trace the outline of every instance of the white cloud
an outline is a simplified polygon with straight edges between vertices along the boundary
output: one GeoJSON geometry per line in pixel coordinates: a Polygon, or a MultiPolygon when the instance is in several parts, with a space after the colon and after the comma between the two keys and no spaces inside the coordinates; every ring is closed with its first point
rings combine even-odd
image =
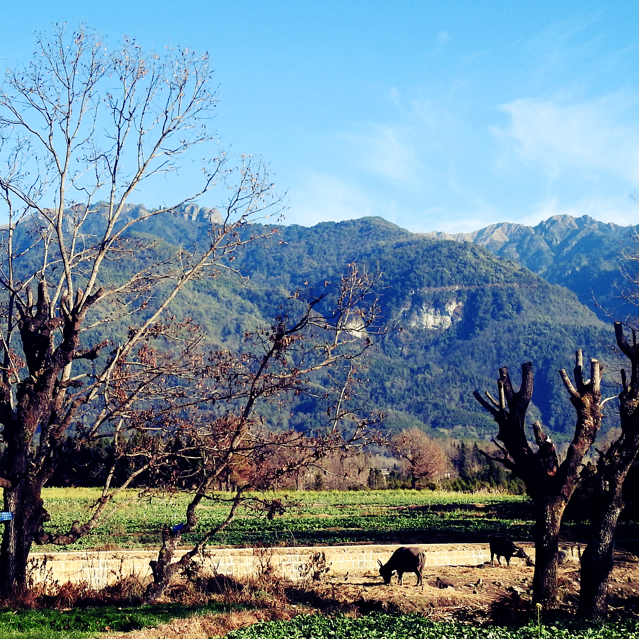
{"type": "Polygon", "coordinates": [[[394,86],[390,88],[388,95],[391,102],[397,107],[401,107],[402,103],[401,94],[397,87],[394,86]]]}
{"type": "Polygon", "coordinates": [[[449,42],[451,38],[450,34],[445,31],[439,31],[437,38],[437,44],[438,48],[440,48],[444,46],[449,42]]]}
{"type": "Polygon", "coordinates": [[[556,178],[566,172],[574,169],[604,173],[635,182],[639,180],[639,125],[637,121],[638,99],[625,93],[619,92],[595,100],[572,102],[561,98],[544,100],[528,98],[515,100],[500,107],[510,118],[510,124],[506,127],[492,130],[509,144],[509,152],[501,162],[502,166],[511,161],[513,154],[525,163],[540,168],[552,178],[556,178]],[[624,123],[631,118],[635,120],[632,125],[624,123]]]}

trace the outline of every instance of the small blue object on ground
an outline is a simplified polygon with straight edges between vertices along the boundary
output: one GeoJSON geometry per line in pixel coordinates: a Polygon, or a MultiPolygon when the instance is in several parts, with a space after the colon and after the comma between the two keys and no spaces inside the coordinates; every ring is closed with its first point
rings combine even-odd
{"type": "Polygon", "coordinates": [[[176,525],[172,528],[172,532],[174,533],[178,532],[183,529],[184,525],[183,523],[176,525]]]}

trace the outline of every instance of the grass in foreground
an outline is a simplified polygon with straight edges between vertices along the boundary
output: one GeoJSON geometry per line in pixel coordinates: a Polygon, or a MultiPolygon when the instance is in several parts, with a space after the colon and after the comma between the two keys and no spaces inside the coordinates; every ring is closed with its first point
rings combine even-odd
{"type": "Polygon", "coordinates": [[[52,610],[48,609],[4,611],[0,612],[0,638],[41,639],[81,639],[87,637],[94,637],[101,632],[128,632],[145,628],[149,628],[168,623],[173,619],[215,613],[229,612],[234,606],[216,603],[208,603],[196,606],[187,606],[180,604],[166,604],[138,607],[122,607],[110,606],[90,608],[75,608],[68,610],[52,610]]]}

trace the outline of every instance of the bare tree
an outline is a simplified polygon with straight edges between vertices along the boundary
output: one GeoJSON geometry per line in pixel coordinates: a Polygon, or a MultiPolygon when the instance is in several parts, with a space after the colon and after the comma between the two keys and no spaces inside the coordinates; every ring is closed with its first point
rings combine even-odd
{"type": "Polygon", "coordinates": [[[411,480],[411,486],[414,490],[422,479],[436,480],[442,477],[445,472],[450,469],[451,465],[450,461],[440,446],[418,427],[404,430],[392,438],[390,448],[393,453],[402,460],[405,469],[411,480]]]}
{"type": "Polygon", "coordinates": [[[591,379],[584,378],[582,351],[577,351],[573,384],[564,370],[559,371],[577,414],[575,433],[563,463],[559,463],[552,440],[545,434],[539,421],[532,424],[538,450],[533,450],[527,440],[525,429],[525,416],[533,394],[533,368],[530,362],[522,364],[522,382],[519,391],[514,391],[507,368],[500,368],[498,383],[498,400],[493,399],[487,392],[487,400],[475,390],[474,397],[493,417],[499,427],[496,443],[503,453],[502,457],[489,457],[502,463],[525,482],[527,491],[534,504],[535,522],[533,533],[535,544],[535,568],[533,580],[533,601],[545,607],[551,607],[556,590],[557,578],[557,557],[560,526],[565,509],[580,480],[580,474],[583,458],[593,443],[601,424],[601,368],[598,360],[591,360],[591,379]]]}
{"type": "MultiPolygon", "coordinates": [[[[132,418],[141,420],[140,404],[150,410],[167,376],[183,374],[198,357],[200,336],[186,325],[178,327],[163,317],[179,292],[195,280],[230,269],[234,251],[255,237],[243,230],[250,221],[261,220],[281,207],[260,159],[242,157],[234,167],[209,128],[217,98],[212,88],[207,56],[199,57],[185,48],[145,55],[133,40],[112,51],[96,35],[85,29],[69,33],[59,26],[49,38],[40,38],[31,64],[7,72],[0,93],[0,191],[7,223],[1,230],[0,286],[3,290],[1,321],[0,419],[6,454],[6,469],[0,480],[4,493],[4,509],[13,513],[13,520],[5,527],[0,554],[0,596],[14,594],[25,587],[27,557],[33,542],[63,543],[87,533],[108,515],[114,489],[107,485],[92,516],[84,523],[77,522],[65,533],[44,532],[48,517],[40,492],[55,470],[63,437],[71,432],[88,441],[107,433],[123,446],[126,426],[132,418]],[[206,246],[169,255],[132,233],[147,221],[206,194],[216,205],[221,217],[211,224],[206,246]],[[201,186],[194,192],[158,209],[130,215],[129,197],[144,183],[173,175],[186,159],[195,160],[198,153],[206,158],[199,163],[201,186]],[[117,344],[99,337],[103,326],[130,323],[117,344]],[[106,278],[114,259],[132,265],[116,279],[106,278]],[[166,341],[161,357],[150,352],[145,340],[150,336],[166,341]]],[[[153,457],[139,451],[137,474],[154,465],[153,457]]]]}

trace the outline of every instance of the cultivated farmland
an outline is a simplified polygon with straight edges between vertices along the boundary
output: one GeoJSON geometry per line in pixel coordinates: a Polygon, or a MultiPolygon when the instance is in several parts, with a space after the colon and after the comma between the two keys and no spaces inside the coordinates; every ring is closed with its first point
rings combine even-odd
{"type": "MultiPolygon", "coordinates": [[[[519,539],[529,539],[531,520],[528,502],[521,496],[493,494],[469,495],[431,491],[397,490],[398,491],[302,492],[281,493],[280,499],[293,505],[282,515],[271,520],[245,509],[237,519],[214,543],[221,545],[312,545],[372,542],[381,543],[441,543],[461,541],[482,541],[491,533],[508,530],[511,535],[519,539]]],[[[183,521],[186,504],[185,498],[178,495],[160,495],[136,499],[133,490],[121,497],[120,507],[105,525],[74,544],[64,547],[46,547],[42,550],[69,550],[107,547],[124,549],[156,546],[162,524],[177,525],[183,521]]],[[[99,491],[90,489],[65,489],[53,488],[44,490],[44,498],[52,518],[50,524],[52,529],[83,519],[99,496],[99,491]]],[[[224,501],[229,495],[221,492],[215,500],[206,503],[198,510],[201,529],[222,521],[229,507],[224,501]]]]}
{"type": "MultiPolygon", "coordinates": [[[[194,575],[176,584],[163,608],[135,606],[136,596],[129,589],[122,603],[116,597],[113,609],[92,610],[94,593],[75,590],[78,600],[70,604],[66,590],[50,598],[53,606],[89,610],[75,621],[63,613],[59,620],[56,611],[40,611],[41,623],[21,614],[0,619],[0,629],[27,628],[33,623],[78,630],[78,637],[96,636],[89,629],[133,630],[126,638],[171,637],[212,637],[242,626],[270,620],[276,622],[237,631],[237,639],[254,637],[311,636],[321,639],[339,636],[465,638],[501,637],[513,639],[543,635],[580,637],[580,630],[546,618],[537,627],[530,601],[533,568],[522,563],[506,566],[431,566],[424,571],[424,589],[417,589],[409,577],[405,585],[384,586],[377,572],[348,575],[327,573],[317,581],[287,582],[267,571],[247,581],[194,575]],[[509,630],[501,625],[526,625],[518,630],[509,630]],[[173,616],[171,605],[177,606],[173,622],[166,618],[173,616]],[[157,632],[147,629],[160,622],[157,632]]],[[[321,545],[336,543],[409,543],[486,542],[488,534],[507,531],[514,539],[529,540],[532,518],[526,497],[500,494],[455,494],[432,491],[394,491],[310,492],[278,493],[280,499],[295,502],[284,514],[271,520],[244,510],[230,529],[214,542],[214,546],[321,545]]],[[[68,549],[156,547],[161,525],[181,523],[186,501],[175,495],[157,495],[139,500],[133,491],[123,495],[121,506],[106,526],[68,549]]],[[[618,556],[611,588],[612,613],[625,615],[634,608],[639,586],[639,566],[633,554],[621,551],[618,556]]],[[[96,489],[46,489],[44,495],[56,526],[81,518],[100,495],[96,489]]],[[[573,614],[579,587],[578,559],[574,557],[560,569],[557,615],[573,614]]],[[[592,639],[630,636],[638,629],[628,620],[601,628],[584,629],[592,639]]],[[[203,527],[221,519],[226,512],[223,492],[199,510],[203,527]]],[[[579,537],[586,522],[566,522],[566,537],[579,537]]],[[[626,539],[637,538],[636,524],[624,523],[621,532],[626,539]]]]}

